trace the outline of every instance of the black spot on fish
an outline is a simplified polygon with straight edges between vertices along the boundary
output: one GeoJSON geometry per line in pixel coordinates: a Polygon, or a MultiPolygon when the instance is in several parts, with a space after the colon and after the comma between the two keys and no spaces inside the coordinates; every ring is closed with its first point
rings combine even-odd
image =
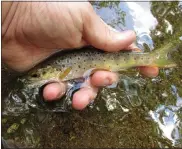
{"type": "Polygon", "coordinates": [[[80,64],[79,66],[78,64],[78,68],[81,68],[80,64]]]}

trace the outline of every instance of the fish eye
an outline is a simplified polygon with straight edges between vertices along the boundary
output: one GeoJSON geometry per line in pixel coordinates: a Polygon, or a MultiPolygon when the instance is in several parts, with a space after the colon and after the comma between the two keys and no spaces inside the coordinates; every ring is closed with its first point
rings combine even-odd
{"type": "Polygon", "coordinates": [[[36,73],[32,73],[34,74],[31,74],[31,77],[35,78],[40,77],[40,75],[36,73]]]}

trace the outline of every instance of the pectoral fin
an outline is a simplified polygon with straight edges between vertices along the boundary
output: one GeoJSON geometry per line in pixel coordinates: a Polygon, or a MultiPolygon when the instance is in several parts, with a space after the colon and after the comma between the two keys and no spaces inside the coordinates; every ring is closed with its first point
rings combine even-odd
{"type": "Polygon", "coordinates": [[[66,68],[63,72],[59,74],[59,79],[62,80],[71,72],[72,68],[71,67],[67,67],[69,68],[66,68]]]}

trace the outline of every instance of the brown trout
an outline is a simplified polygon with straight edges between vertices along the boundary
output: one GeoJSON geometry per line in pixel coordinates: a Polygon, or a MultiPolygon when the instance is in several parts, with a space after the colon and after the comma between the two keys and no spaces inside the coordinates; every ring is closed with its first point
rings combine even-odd
{"type": "Polygon", "coordinates": [[[83,77],[85,73],[89,70],[91,70],[91,73],[97,70],[106,70],[114,72],[125,70],[132,67],[147,66],[156,66],[161,68],[170,67],[174,67],[175,63],[168,58],[168,54],[174,47],[173,43],[169,43],[160,49],[156,49],[152,52],[148,53],[130,51],[110,52],[104,52],[100,50],[91,47],[80,49],[81,50],[66,51],[58,53],[50,59],[43,63],[39,65],[32,70],[24,77],[26,84],[38,86],[42,86],[42,85],[50,82],[61,81],[67,81],[83,77]]]}
{"type": "Polygon", "coordinates": [[[99,70],[104,70],[116,72],[128,69],[129,68],[141,66],[149,66],[168,67],[172,67],[176,64],[169,58],[168,53],[175,48],[176,48],[176,44],[169,43],[164,46],[149,53],[126,51],[115,52],[111,53],[100,50],[90,47],[86,47],[82,49],[70,51],[71,50],[63,51],[57,53],[35,67],[24,75],[14,79],[15,80],[11,80],[12,90],[8,93],[8,97],[3,102],[3,108],[5,108],[6,114],[18,114],[24,111],[28,112],[35,108],[39,110],[54,112],[66,112],[70,107],[70,98],[73,92],[81,87],[84,80],[88,78],[94,71],[99,70]],[[42,93],[44,85],[51,82],[55,82],[60,81],[65,82],[67,89],[65,99],[57,101],[51,104],[47,104],[44,100],[42,93]]]}

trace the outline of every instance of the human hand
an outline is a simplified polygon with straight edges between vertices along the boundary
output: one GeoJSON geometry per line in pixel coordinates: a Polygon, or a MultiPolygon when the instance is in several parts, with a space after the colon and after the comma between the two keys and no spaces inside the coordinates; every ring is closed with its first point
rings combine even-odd
{"type": "MultiPolygon", "coordinates": [[[[89,2],[10,2],[3,2],[2,7],[8,7],[8,11],[3,11],[2,42],[2,58],[4,62],[12,68],[18,71],[26,71],[58,50],[54,49],[68,49],[82,47],[86,45],[90,45],[103,50],[111,52],[118,51],[122,49],[133,49],[132,43],[135,39],[135,33],[132,31],[128,31],[120,32],[116,31],[103,22],[99,16],[97,16],[89,2]]],[[[80,110],[85,108],[96,96],[99,87],[109,85],[117,81],[118,77],[115,73],[104,71],[96,71],[93,75],[87,82],[90,87],[85,87],[73,94],[73,102],[72,104],[74,108],[80,110]]],[[[50,101],[60,99],[65,92],[66,88],[64,83],[57,82],[57,83],[48,84],[43,91],[44,100],[50,101]]],[[[142,74],[152,77],[156,76],[158,73],[158,68],[154,67],[144,67],[140,69],[142,74]]]]}

